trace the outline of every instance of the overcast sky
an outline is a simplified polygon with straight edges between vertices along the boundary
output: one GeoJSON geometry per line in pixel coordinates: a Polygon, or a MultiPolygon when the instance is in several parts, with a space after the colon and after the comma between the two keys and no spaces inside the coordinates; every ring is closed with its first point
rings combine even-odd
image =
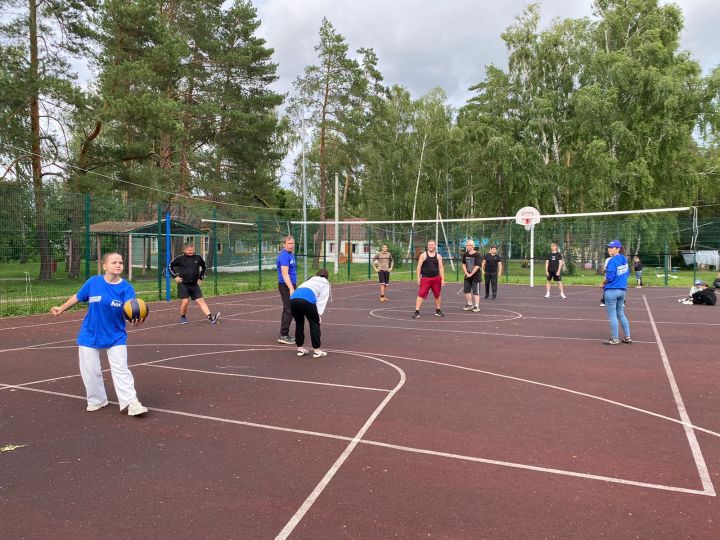
{"type": "MultiPolygon", "coordinates": [[[[274,59],[279,65],[277,91],[288,92],[294,79],[302,72],[304,67],[318,61],[314,50],[322,18],[326,16],[353,51],[361,47],[372,47],[379,56],[379,67],[387,85],[402,84],[417,98],[436,86],[442,87],[455,107],[461,106],[470,95],[467,88],[483,79],[485,66],[491,63],[503,68],[507,67],[507,51],[500,36],[530,2],[521,0],[253,0],[261,23],[259,33],[275,51],[274,59]]],[[[685,18],[685,28],[680,47],[691,52],[693,58],[699,61],[705,73],[720,63],[720,0],[679,0],[674,3],[680,6],[685,18]]],[[[554,18],[575,18],[592,15],[591,0],[546,0],[541,2],[542,28],[546,28],[554,18]]]]}

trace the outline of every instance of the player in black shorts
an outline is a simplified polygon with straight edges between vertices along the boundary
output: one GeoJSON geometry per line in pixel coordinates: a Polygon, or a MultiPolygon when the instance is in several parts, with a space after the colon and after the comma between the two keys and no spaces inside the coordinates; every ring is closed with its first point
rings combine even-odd
{"type": "Polygon", "coordinates": [[[490,291],[492,288],[492,300],[495,300],[497,295],[497,286],[498,278],[502,276],[503,264],[501,256],[497,254],[497,245],[491,245],[490,250],[483,258],[482,263],[482,268],[485,278],[485,300],[489,297],[490,291]]]}
{"type": "Polygon", "coordinates": [[[473,239],[468,239],[466,243],[466,249],[462,260],[462,264],[464,275],[463,291],[466,299],[466,306],[462,308],[465,311],[479,312],[481,273],[480,253],[475,250],[475,245],[473,239]]]}
{"type": "Polygon", "coordinates": [[[561,273],[563,265],[563,259],[562,255],[558,250],[557,244],[553,242],[551,245],[551,251],[546,257],[545,268],[547,281],[546,284],[546,292],[545,299],[550,298],[551,281],[556,281],[560,291],[560,295],[562,299],[566,299],[561,280],[561,273]]]}
{"type": "Polygon", "coordinates": [[[189,242],[183,245],[183,254],[175,258],[169,265],[169,271],[171,276],[173,276],[178,285],[178,296],[181,300],[180,311],[180,323],[185,324],[188,322],[186,316],[190,299],[194,300],[198,305],[211,324],[215,324],[220,316],[219,312],[213,316],[204,300],[200,286],[205,274],[206,266],[204,259],[200,256],[195,254],[195,246],[189,242]]]}

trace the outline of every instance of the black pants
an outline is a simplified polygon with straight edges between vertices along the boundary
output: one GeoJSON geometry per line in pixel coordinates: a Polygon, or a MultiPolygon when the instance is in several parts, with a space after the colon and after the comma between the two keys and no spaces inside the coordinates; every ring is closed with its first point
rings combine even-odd
{"type": "Polygon", "coordinates": [[[485,295],[486,299],[489,295],[491,285],[492,287],[492,299],[496,298],[497,292],[497,285],[498,273],[496,272],[491,273],[485,272],[485,295]]]}
{"type": "MultiPolygon", "coordinates": [[[[293,316],[290,309],[290,292],[288,286],[284,283],[278,283],[278,288],[282,299],[283,309],[281,318],[280,333],[281,336],[289,336],[290,326],[293,316]]],[[[296,284],[293,284],[293,288],[295,288],[296,284]]]]}
{"type": "Polygon", "coordinates": [[[313,348],[318,349],[321,345],[320,318],[317,309],[317,305],[302,299],[290,299],[290,304],[292,315],[295,321],[295,342],[298,347],[303,346],[305,339],[305,333],[304,328],[305,318],[307,318],[309,323],[311,341],[313,348]]]}

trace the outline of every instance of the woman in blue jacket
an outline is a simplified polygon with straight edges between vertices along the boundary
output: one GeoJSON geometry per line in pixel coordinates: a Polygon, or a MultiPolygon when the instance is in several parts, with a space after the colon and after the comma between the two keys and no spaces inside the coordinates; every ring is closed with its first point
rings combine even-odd
{"type": "Polygon", "coordinates": [[[622,246],[619,240],[613,240],[606,246],[610,257],[607,263],[605,278],[603,282],[604,298],[611,328],[611,338],[603,343],[610,345],[620,344],[618,322],[622,327],[624,335],[622,343],[632,343],[629,324],[624,312],[624,305],[630,268],[626,257],[620,253],[622,246]]]}

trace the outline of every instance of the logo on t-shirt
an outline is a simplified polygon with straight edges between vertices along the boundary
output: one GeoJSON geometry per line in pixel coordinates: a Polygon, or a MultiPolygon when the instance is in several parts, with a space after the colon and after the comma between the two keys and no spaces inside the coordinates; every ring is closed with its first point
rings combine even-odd
{"type": "Polygon", "coordinates": [[[98,295],[96,296],[90,296],[88,300],[88,303],[100,302],[102,298],[102,296],[98,295]]]}
{"type": "Polygon", "coordinates": [[[122,307],[122,302],[118,300],[112,300],[111,302],[111,306],[114,307],[122,307]]]}

